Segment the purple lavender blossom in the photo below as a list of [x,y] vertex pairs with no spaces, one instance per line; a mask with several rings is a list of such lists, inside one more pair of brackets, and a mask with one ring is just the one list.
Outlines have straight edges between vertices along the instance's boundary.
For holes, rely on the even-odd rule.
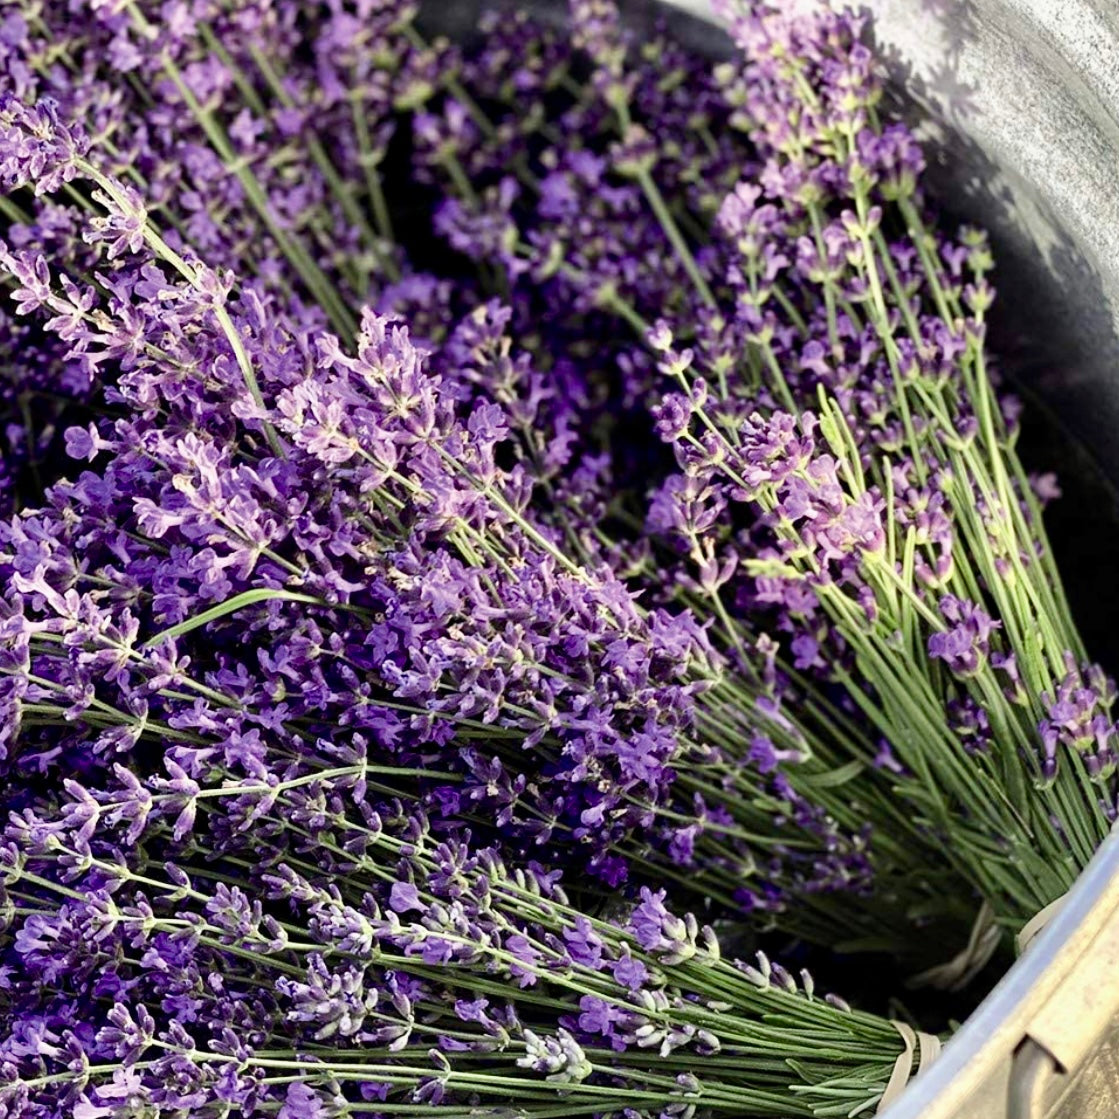
[[971,602],[944,595],[939,602],[941,614],[950,627],[928,637],[928,651],[931,658],[943,660],[954,673],[961,676],[975,675],[983,668],[989,653],[991,633],[1000,626],[982,608]]
[[[715,936],[675,900],[688,895],[810,937],[915,937],[910,913],[947,894],[945,925],[976,891],[1012,918],[1059,890],[1102,832],[1115,764],[1112,687],[1080,651],[1037,520],[1051,484],[1033,485],[1012,456],[1016,406],[995,390],[983,358],[991,257],[980,232],[924,235],[923,157],[909,129],[880,120],[880,78],[855,16],[821,11],[801,19],[759,2],[727,11],[742,57],[714,70],[659,34],[636,43],[609,0],[573,1],[570,35],[491,15],[475,47],[425,42],[412,3],[98,5],[80,13],[53,1],[5,21],[0,44],[2,175],[12,193],[0,255],[15,295],[0,332],[18,380],[0,388],[14,516],[0,524],[0,772],[6,785],[0,917],[11,926],[1,966],[0,1108],[17,1115],[260,1109],[311,1119],[348,1109],[504,1106],[524,1085],[611,1114],[620,1092],[634,1091],[634,1116],[867,1108],[882,1090],[900,1042],[889,1023],[831,1006],[778,964],[724,965]],[[1034,740],[1042,783],[1039,811],[972,792],[1017,764]],[[563,892],[562,874],[609,893],[625,916],[609,921]],[[1032,824],[1012,872],[968,861]],[[690,1068],[676,1077],[658,1064],[680,1050]],[[1056,818],[1069,803],[1085,809],[1084,828]],[[773,1084],[776,1051],[797,1091]]]

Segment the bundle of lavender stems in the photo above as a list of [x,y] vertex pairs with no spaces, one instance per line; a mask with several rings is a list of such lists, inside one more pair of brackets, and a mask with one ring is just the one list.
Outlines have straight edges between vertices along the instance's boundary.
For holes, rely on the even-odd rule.
[[[628,32],[612,0],[572,0],[563,26],[497,9],[465,44],[438,39],[409,0],[14,1],[0,12],[2,459],[0,466],[0,1118],[445,1116],[666,1118],[871,1115],[918,1067],[908,1026],[819,991],[796,953],[885,953],[918,981],[957,989],[1075,881],[1117,816],[1115,687],[1081,645],[1041,515],[1058,486],[1018,459],[1018,403],[1001,385],[985,342],[993,260],[982,230],[946,230],[922,187],[923,155],[911,131],[882,109],[882,78],[859,16],[750,0],[718,6],[736,48],[721,64]],[[792,946],[786,964],[730,947],[759,934]]]

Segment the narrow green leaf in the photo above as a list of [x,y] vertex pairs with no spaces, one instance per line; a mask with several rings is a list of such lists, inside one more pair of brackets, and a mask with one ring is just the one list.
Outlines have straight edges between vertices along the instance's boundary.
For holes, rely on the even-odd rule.
[[866,767],[862,761],[854,760],[844,765],[824,773],[802,776],[802,783],[814,788],[831,788],[840,786],[852,780],[860,774]]
[[227,615],[234,613],[243,608],[263,601],[280,600],[318,605],[327,605],[320,600],[307,595],[277,589],[260,588],[244,592],[193,617],[171,627],[145,642],[140,648],[148,649],[165,640],[173,639]]

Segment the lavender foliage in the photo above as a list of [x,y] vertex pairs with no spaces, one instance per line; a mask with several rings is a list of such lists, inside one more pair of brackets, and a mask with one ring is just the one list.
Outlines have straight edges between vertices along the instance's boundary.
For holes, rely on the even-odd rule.
[[426,39],[407,0],[13,4],[0,24],[3,340],[0,595],[0,1116],[95,1119],[149,1115],[503,1114],[624,1116],[849,1115],[876,1104],[902,1046],[897,1031],[768,960],[729,961],[695,913],[711,909],[820,943],[936,957],[984,899],[1011,925],[1065,891],[1116,817],[1115,688],[1080,645],[1040,521],[1052,483],[1027,475],[1014,450],[1018,404],[1001,390],[984,347],[993,262],[982,232],[936,230],[913,134],[882,116],[880,76],[852,13],[788,16],[766,3],[721,4],[739,53],[716,68],[662,36],[634,43],[609,0],[572,0],[568,30],[492,13],[471,47]]

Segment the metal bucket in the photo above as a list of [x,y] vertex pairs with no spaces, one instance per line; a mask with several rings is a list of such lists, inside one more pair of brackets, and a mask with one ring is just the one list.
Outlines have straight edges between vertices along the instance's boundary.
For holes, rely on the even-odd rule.
[[[1088,647],[1115,672],[1119,658],[1119,411],[1119,0],[850,0],[871,14],[875,39],[888,64],[897,105],[926,143],[929,191],[950,215],[988,228],[996,254],[999,297],[992,321],[992,349],[1002,356],[1037,423],[1024,434],[1038,445],[1032,459],[1059,467],[1065,499],[1054,506],[1049,528],[1063,569],[1071,574],[1069,594]],[[1103,845],[1055,918],[945,1048],[943,1056],[882,1114],[882,1119],[1116,1119],[1119,1115],[1119,834]],[[710,0],[621,0],[637,33],[667,13],[678,36],[713,56],[728,53],[727,39],[711,25]],[[468,32],[487,0],[431,0],[424,10],[431,23],[452,34]],[[497,0],[562,19],[565,0]]]
[[939,1061],[913,1083],[879,1119],[1114,1119],[1119,1113],[1119,835],[1112,835],[1080,878],[1060,912],[946,1046]]

